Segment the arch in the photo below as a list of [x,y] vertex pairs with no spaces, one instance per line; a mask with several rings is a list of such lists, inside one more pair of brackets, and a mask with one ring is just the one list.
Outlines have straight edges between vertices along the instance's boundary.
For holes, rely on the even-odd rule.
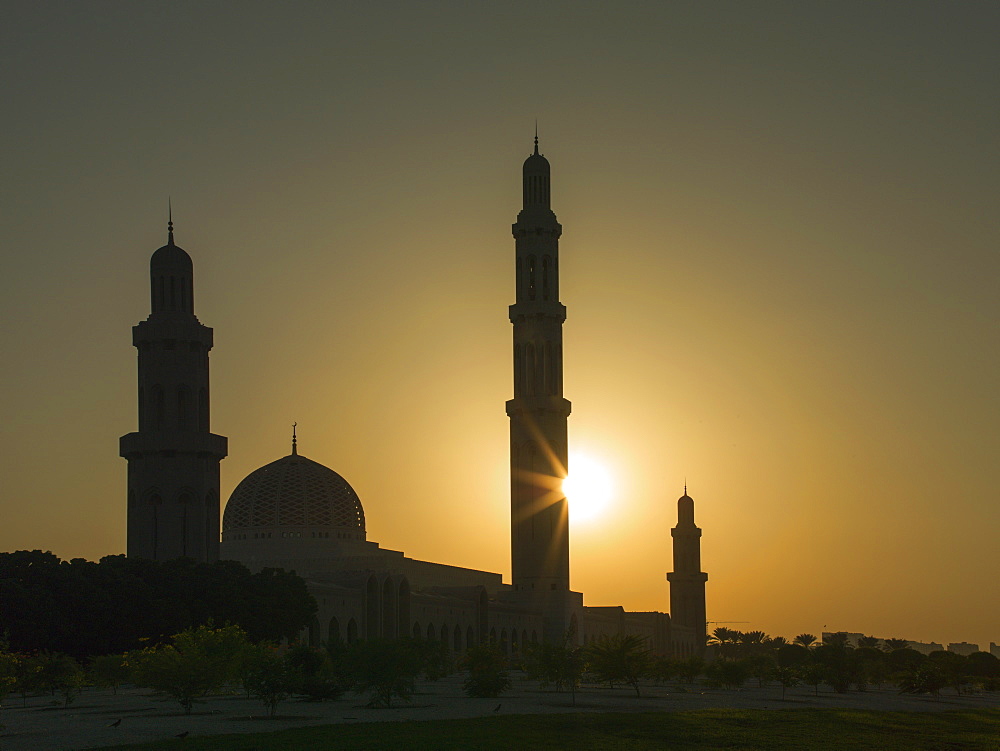
[[496,629],[491,627],[489,634],[489,643],[494,644],[496,643],[497,639]]
[[382,634],[383,638],[390,639],[396,638],[397,634],[396,628],[397,606],[396,589],[395,584],[391,578],[387,578],[384,582],[382,588]]
[[172,275],[169,280],[169,310],[176,310],[176,278]]
[[460,652],[462,648],[462,631],[460,626],[456,625],[454,630],[453,643],[453,647],[455,652]]
[[414,622],[412,630],[412,635],[414,639],[418,639],[422,637],[422,632],[420,626],[418,622]]
[[348,623],[347,630],[347,643],[355,643],[358,639],[358,626],[355,619],[351,618]]
[[404,576],[399,583],[398,589],[397,612],[397,622],[398,620],[397,634],[401,637],[406,635],[409,631],[409,625],[411,606],[411,595],[410,586],[407,579]]
[[198,416],[198,429],[204,431],[209,431],[209,397],[207,388],[202,387],[199,391]]
[[151,518],[151,525],[150,529],[151,535],[151,541],[152,560],[158,560],[161,558],[159,549],[160,545],[160,531],[159,527],[162,502],[162,497],[158,494],[154,493],[150,498]]
[[374,576],[370,576],[366,584],[365,595],[365,639],[376,639],[380,634],[379,629],[380,603],[378,582]]
[[433,641],[436,637],[436,632],[432,624],[429,623],[427,627],[426,633],[426,637],[428,641]]
[[537,632],[538,631],[532,630],[531,639],[532,644],[537,644],[538,641]]
[[329,620],[328,635],[328,644],[339,643],[341,640],[340,628],[338,619],[334,616]]
[[189,538],[194,536],[189,534],[189,528],[193,526],[194,519],[189,519],[193,514],[194,498],[188,491],[182,491],[178,498],[181,528],[180,532],[181,542],[181,557],[197,556],[200,552],[195,550],[193,545],[189,546]]
[[527,260],[528,290],[528,296],[529,300],[535,300],[536,294],[536,258],[534,255],[530,255]]
[[523,388],[525,395],[530,396],[534,395],[534,375],[536,367],[536,354],[534,344],[529,342],[525,346],[525,360],[524,371]]
[[521,641],[522,649],[526,647],[528,643],[528,635],[527,630],[522,630],[521,637]]
[[150,397],[151,405],[151,422],[153,428],[159,429],[164,427],[165,413],[164,390],[162,385],[158,384],[154,384],[151,389]]
[[177,390],[176,410],[177,428],[180,430],[188,430],[189,411],[191,407],[190,390],[185,386],[180,386]]
[[510,641],[511,653],[516,654],[519,652],[519,642],[517,628],[512,628],[510,636]]
[[307,633],[308,645],[311,647],[319,647],[321,644],[321,636],[319,623],[317,618],[314,616],[309,624],[307,628]]
[[466,631],[466,649],[472,648],[475,644],[475,634],[472,626],[469,626]]
[[500,636],[500,650],[505,654],[509,654],[508,634],[506,628],[502,628]]
[[533,382],[532,385],[532,393],[536,395],[541,395],[545,393],[544,378],[545,371],[548,366],[546,362],[546,355],[548,354],[543,343],[539,343],[537,347],[536,356],[537,360],[532,375]]
[[487,632],[489,620],[489,600],[485,588],[480,588],[479,593],[479,601],[477,610],[478,622],[478,633],[476,643],[481,644],[486,643],[488,637]]

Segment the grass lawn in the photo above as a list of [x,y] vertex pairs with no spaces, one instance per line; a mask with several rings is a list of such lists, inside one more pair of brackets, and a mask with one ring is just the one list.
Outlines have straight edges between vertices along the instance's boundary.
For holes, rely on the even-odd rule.
[[788,749],[922,751],[1000,749],[1000,709],[963,710],[939,712],[885,712],[823,709],[761,710],[715,709],[681,712],[510,715],[460,720],[342,724],[262,733],[192,737],[149,744],[108,747],[112,749],[211,751],[291,751],[424,749],[428,751],[510,751],[514,749],[571,749],[575,751],[656,751],[684,749]]

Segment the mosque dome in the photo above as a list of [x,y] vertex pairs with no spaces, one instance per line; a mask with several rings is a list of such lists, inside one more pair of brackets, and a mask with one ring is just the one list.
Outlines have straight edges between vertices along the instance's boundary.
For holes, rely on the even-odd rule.
[[256,470],[243,479],[233,492],[226,506],[223,518],[223,534],[230,538],[234,532],[259,529],[277,530],[293,528],[299,530],[306,528],[324,537],[326,532],[339,530],[350,533],[350,537],[364,539],[365,531],[364,511],[358,495],[347,481],[337,473],[321,464],[298,454],[293,447],[293,453]]
[[171,243],[157,249],[153,254],[150,261],[151,270],[156,271],[162,269],[181,271],[190,273],[194,267],[191,259],[187,252],[178,246]]

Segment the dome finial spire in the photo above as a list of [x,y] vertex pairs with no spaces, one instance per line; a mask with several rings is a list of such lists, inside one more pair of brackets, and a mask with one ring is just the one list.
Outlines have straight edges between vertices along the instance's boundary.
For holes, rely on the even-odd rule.
[[173,231],[172,214],[172,206],[171,199],[168,195],[168,245],[174,245]]
[[534,148],[534,154],[537,155],[539,154],[538,141],[538,122],[536,117],[535,122]]
[[297,422],[293,422],[292,450],[292,455],[297,455],[297,436],[296,434]]

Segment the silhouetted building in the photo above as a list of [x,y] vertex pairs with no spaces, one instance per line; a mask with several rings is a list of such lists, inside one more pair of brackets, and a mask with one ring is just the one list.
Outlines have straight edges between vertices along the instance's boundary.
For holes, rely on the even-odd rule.
[[133,343],[138,351],[138,431],[120,437],[120,455],[128,460],[127,525],[127,555],[159,560],[187,557],[201,561],[217,561],[219,553],[219,463],[227,454],[227,438],[210,433],[209,374],[209,353],[213,344],[213,330],[201,324],[194,314],[193,263],[186,252],[174,244],[172,221],[168,222],[168,243],[154,252],[150,260],[151,312],[146,320],[133,327]]
[[980,645],[963,642],[959,643],[949,643],[947,646],[947,651],[966,656],[980,651],[979,646]]
[[678,523],[672,530],[674,571],[666,575],[670,585],[670,611],[674,625],[693,629],[701,643],[705,641],[707,625],[705,587],[709,575],[701,571],[700,540],[703,531],[694,524],[694,501],[686,492],[678,501]]
[[[516,297],[509,311],[514,340],[514,397],[505,405],[510,418],[512,584],[503,584],[501,574],[412,559],[367,540],[364,510],[360,498],[342,475],[299,454],[294,430],[290,454],[252,472],[233,490],[223,517],[221,555],[257,570],[271,566],[295,571],[305,578],[320,610],[307,632],[310,642],[410,635],[440,640],[455,652],[485,642],[497,642],[508,654],[516,654],[528,643],[543,640],[588,643],[601,636],[625,633],[643,636],[657,653],[695,654],[705,646],[705,574],[700,572],[700,531],[693,523],[693,501],[686,495],[681,499],[675,537],[675,572],[671,576],[671,599],[683,614],[683,624],[660,612],[627,612],[621,607],[584,607],[582,593],[570,591],[567,503],[561,487],[567,468],[567,420],[571,405],[562,395],[562,326],[567,313],[558,298],[558,240],[562,230],[550,208],[550,165],[538,151],[537,136],[534,151],[523,165],[523,207],[514,225]],[[208,498],[218,489],[218,461],[225,456],[225,439],[208,433],[207,357],[212,332],[194,319],[190,289],[191,261],[176,245],[170,243],[153,257],[154,313],[135,329],[140,354],[140,432],[122,438],[122,455],[129,459],[129,554],[161,558],[200,554],[190,539],[192,532],[185,515],[187,494]],[[180,427],[184,387],[205,395],[197,426]],[[203,520],[202,547],[210,552],[218,543],[218,530]],[[141,395],[156,385],[159,395],[152,405]],[[170,526],[164,526],[166,501],[172,502]],[[133,496],[140,501],[133,526]]]
[[911,640],[907,642],[908,647],[922,654],[927,655],[936,651],[944,651],[944,646],[939,643],[924,643]]
[[511,230],[515,239],[515,302],[508,310],[513,329],[513,398],[505,403],[510,422],[511,511],[511,559],[513,588],[523,603],[546,614],[546,639],[558,641],[567,630],[578,628],[578,616],[582,603],[582,594],[570,592],[568,509],[562,486],[568,466],[567,421],[572,406],[562,395],[562,326],[566,318],[566,308],[559,300],[559,267],[558,244],[562,229],[550,207],[550,164],[539,152],[537,135],[533,154],[526,159],[522,167],[523,205]]

